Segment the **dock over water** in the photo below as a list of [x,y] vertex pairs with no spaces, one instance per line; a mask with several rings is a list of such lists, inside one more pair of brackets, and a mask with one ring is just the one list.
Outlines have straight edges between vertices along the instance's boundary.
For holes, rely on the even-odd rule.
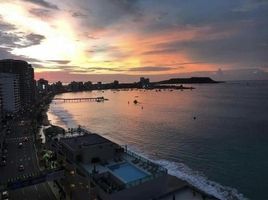
[[87,98],[55,98],[54,101],[60,101],[65,103],[66,102],[93,102],[91,101],[96,102],[103,102],[109,100],[104,98],[104,97],[91,97]]

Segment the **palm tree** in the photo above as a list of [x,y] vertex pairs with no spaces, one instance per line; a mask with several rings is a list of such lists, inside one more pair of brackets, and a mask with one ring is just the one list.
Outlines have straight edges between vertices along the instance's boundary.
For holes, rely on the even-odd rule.
[[94,165],[93,173],[94,173],[98,172],[96,170],[96,164],[100,162],[100,158],[99,157],[95,157],[91,159],[91,163],[95,164]]

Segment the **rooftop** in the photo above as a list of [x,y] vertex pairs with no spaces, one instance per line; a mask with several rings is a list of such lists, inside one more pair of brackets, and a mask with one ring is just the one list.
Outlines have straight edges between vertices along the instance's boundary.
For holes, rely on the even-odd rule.
[[86,148],[90,146],[99,144],[108,143],[112,143],[111,141],[97,134],[87,134],[83,135],[74,137],[62,138],[60,139],[61,143],[73,151],[75,151],[79,150],[83,148]]
[[124,152],[121,152],[119,157],[115,157],[115,158],[97,163],[95,165],[89,164],[80,164],[81,170],[91,175],[95,184],[99,185],[104,191],[108,193],[112,193],[128,188],[134,187],[148,181],[150,181],[167,174],[167,170],[161,166],[154,163],[124,148]]

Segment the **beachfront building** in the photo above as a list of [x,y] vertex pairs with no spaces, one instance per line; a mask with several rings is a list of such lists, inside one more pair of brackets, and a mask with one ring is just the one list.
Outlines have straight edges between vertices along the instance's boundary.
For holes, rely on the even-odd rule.
[[49,84],[48,81],[42,78],[40,79],[37,81],[36,82],[36,86],[39,94],[40,93],[47,93],[49,88]]
[[3,111],[6,113],[17,113],[20,109],[20,102],[19,83],[19,79],[18,75],[14,74],[6,73],[0,73],[1,94],[1,99]]
[[140,81],[139,84],[141,88],[149,88],[151,86],[150,83],[150,79],[148,78],[140,77]]
[[67,174],[76,174],[76,177],[66,177],[63,184],[65,183],[65,189],[67,185],[67,192],[73,189],[71,186],[76,187],[79,185],[87,185],[89,189],[88,190],[91,196],[94,196],[104,200],[129,199],[145,199],[157,196],[156,191],[161,194],[166,191],[167,181],[167,170],[164,168],[149,161],[110,141],[97,134],[85,134],[87,135],[60,139],[57,148],[59,164],[62,162],[68,172]]
[[63,85],[62,82],[58,81],[59,82],[54,83],[49,86],[49,91],[50,91],[55,94],[56,93],[61,93],[66,91],[66,89]]
[[34,74],[34,70],[32,66],[25,61],[20,60],[6,59],[4,60],[0,60],[0,73],[10,73],[18,75],[19,79],[19,83],[20,97],[21,105],[25,108],[32,106],[35,101],[35,93]]
[[3,103],[2,90],[2,86],[0,82],[0,130],[2,130],[3,120]]
[[4,136],[3,123],[3,117],[4,119],[3,114],[3,108],[2,93],[2,87],[0,82],[0,156],[2,152],[2,150],[1,152],[3,146],[4,138],[5,134]]
[[[76,199],[89,199],[112,200],[126,199],[131,200],[155,199],[172,200],[176,197],[188,196],[192,199],[201,199],[208,196],[199,192],[195,189],[185,182],[175,177],[168,174],[166,169],[130,151],[125,147],[123,147],[97,134],[86,134],[81,136],[62,138],[53,142],[52,145],[57,153],[58,162],[62,164],[66,170],[66,178],[60,182],[61,187],[65,189],[66,194],[71,198]],[[209,200],[214,198],[205,198]]]

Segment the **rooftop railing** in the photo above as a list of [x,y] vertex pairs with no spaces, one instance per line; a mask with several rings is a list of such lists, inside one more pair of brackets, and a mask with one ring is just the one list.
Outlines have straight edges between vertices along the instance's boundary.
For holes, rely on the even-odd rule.
[[[131,157],[135,158],[137,162],[141,162],[146,164],[144,165],[150,166],[156,169],[158,169],[154,171],[156,171],[161,172],[166,174],[168,172],[167,169],[158,164],[154,163],[151,161],[145,158],[144,157],[137,154],[125,148],[124,147],[124,152],[131,156]],[[134,163],[135,165],[135,162]]]
[[134,160],[132,160],[132,163],[142,168],[146,171],[149,172],[148,176],[143,177],[143,178],[132,181],[128,183],[126,183],[125,188],[128,188],[136,186],[141,184],[145,182],[153,180],[164,175],[168,172],[166,168],[162,167],[162,166],[155,163],[131,151],[126,148],[124,148],[124,152],[134,158]]
[[160,165],[156,164],[149,160],[131,151],[126,148],[124,148],[124,153],[125,153],[131,158],[130,162],[136,166],[137,166],[146,172],[147,172],[147,176],[127,183],[118,184],[114,184],[116,179],[118,179],[111,174],[110,174],[109,178],[106,177],[104,182],[104,179],[100,180],[101,176],[99,175],[95,176],[91,175],[93,182],[101,188],[107,193],[112,193],[125,189],[137,186],[146,182],[151,181],[152,181],[157,178],[163,176],[167,174],[167,169],[163,167]]

